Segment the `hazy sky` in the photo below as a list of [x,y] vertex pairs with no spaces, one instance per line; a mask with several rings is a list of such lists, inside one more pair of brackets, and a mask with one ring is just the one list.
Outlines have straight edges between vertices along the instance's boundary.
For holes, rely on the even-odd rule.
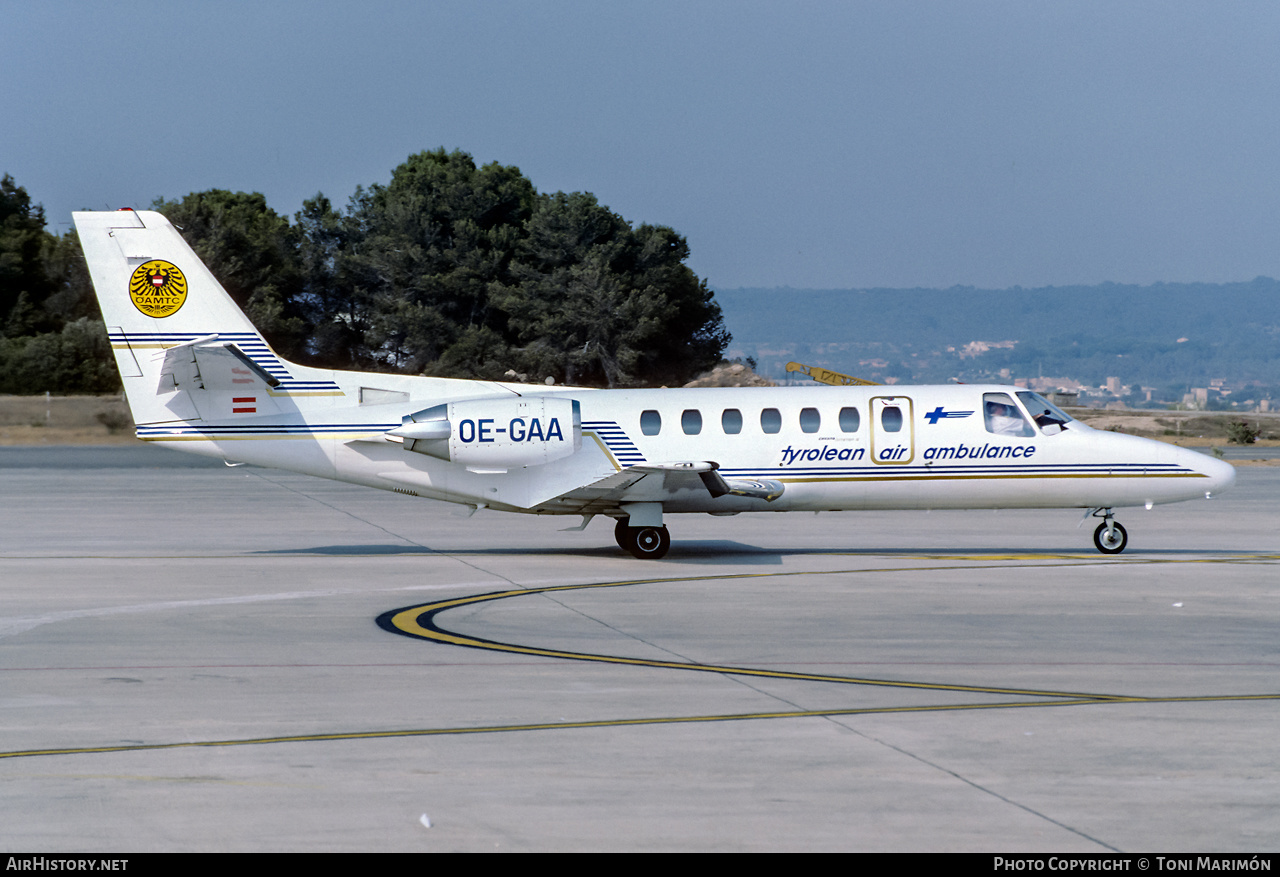
[[715,287],[1036,286],[1102,282],[1236,281],[1280,272],[1280,4],[1183,2],[627,2],[328,2],[293,0],[186,3],[0,0],[0,167],[46,207],[53,230],[66,230],[71,209],[134,206],[209,188],[263,192],[274,209],[291,216],[317,190],[344,205],[357,184],[384,182],[409,153],[441,146],[521,168],[540,190],[589,191],[629,220],[672,225],[692,244],[691,266]]

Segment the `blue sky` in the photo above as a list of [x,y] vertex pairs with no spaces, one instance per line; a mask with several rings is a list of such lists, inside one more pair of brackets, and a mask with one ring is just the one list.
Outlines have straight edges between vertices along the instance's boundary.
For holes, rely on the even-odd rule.
[[45,206],[53,229],[67,229],[71,209],[134,206],[209,188],[263,192],[274,209],[290,215],[319,190],[343,205],[358,184],[382,183],[410,153],[442,146],[521,168],[540,190],[589,191],[626,218],[676,227],[692,244],[691,266],[715,287],[987,287],[1243,280],[1280,274],[1280,7],[1271,3],[983,2],[487,2],[343,3],[293,0],[187,3],[0,0],[0,166]]

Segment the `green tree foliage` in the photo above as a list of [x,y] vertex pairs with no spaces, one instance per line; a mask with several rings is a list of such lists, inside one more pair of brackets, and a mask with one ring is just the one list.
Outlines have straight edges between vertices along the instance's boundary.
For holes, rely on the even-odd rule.
[[311,311],[313,325],[308,346],[309,361],[317,365],[339,368],[367,368],[374,364],[368,353],[365,337],[373,322],[373,292],[376,287],[376,275],[362,276],[358,269],[361,235],[356,225],[334,209],[328,198],[319,194],[303,203],[303,209],[296,216],[299,239],[299,255],[304,282],[302,294]]
[[262,194],[211,190],[188,195],[179,201],[158,200],[151,206],[180,228],[187,241],[276,350],[286,357],[297,358],[305,354],[307,341],[313,322],[302,293],[304,286],[296,231],[287,220],[268,207]]
[[715,364],[729,338],[709,289],[683,264],[689,253],[686,241],[669,228],[645,225],[634,228],[587,193],[541,195],[511,271],[515,284],[497,291],[496,301],[509,316],[520,371],[554,374],[571,383],[584,382],[615,386],[646,382],[682,381]]
[[[710,290],[687,266],[688,243],[668,227],[631,224],[585,193],[543,195],[514,165],[478,164],[465,152],[439,149],[413,155],[393,171],[389,183],[358,188],[345,209],[339,211],[322,193],[305,202],[293,223],[271,210],[261,194],[211,190],[151,205],[169,218],[276,350],[290,359],[335,368],[384,369],[459,377],[502,378],[509,369],[563,382],[613,386],[682,382],[716,362],[729,338]],[[75,232],[59,238],[44,232],[44,213],[7,175],[0,186],[0,381],[13,392],[85,392],[115,389],[114,369]]]
[[87,266],[76,232],[73,228],[61,236],[47,235],[43,252],[45,272],[53,288],[41,307],[50,329],[59,329],[67,323],[86,318],[101,320],[101,313],[94,293]]
[[635,228],[585,193],[540,195],[517,168],[493,163],[479,168],[467,153],[438,150],[415,154],[393,172],[391,183],[358,190],[343,214],[321,195],[307,202],[297,218],[310,299],[318,307],[313,354],[334,362],[341,350],[352,363],[376,363],[414,373],[499,378],[509,369],[567,382],[614,386],[683,381],[717,362],[729,337],[711,293],[686,265],[688,243],[669,228],[644,225]]
[[497,366],[487,358],[498,353],[505,326],[505,316],[491,309],[489,286],[507,280],[510,260],[530,214],[535,194],[531,183],[515,168],[492,163],[478,169],[469,154],[439,150],[415,154],[393,172],[390,184],[357,191],[348,214],[352,246],[345,255],[346,271],[370,292],[373,315],[365,338],[373,354],[406,371],[482,375]]
[[[45,272],[42,254],[46,246],[45,218],[43,208],[33,204],[25,189],[17,185],[10,175],[6,174],[0,180],[0,330],[8,334],[26,334],[38,328],[40,307],[52,291],[52,285]],[[13,327],[8,324],[14,316],[19,320]]]
[[32,203],[28,193],[7,174],[0,180],[0,392],[17,394],[43,392],[74,393],[114,392],[119,383],[107,338],[92,291],[82,253],[73,231],[59,238],[46,232],[43,208]]
[[1228,439],[1229,443],[1248,444],[1254,444],[1262,432],[1261,426],[1251,426],[1246,422],[1242,420],[1228,423],[1227,428]]
[[0,393],[19,394],[50,392],[66,394],[86,394],[118,392],[119,380],[104,325],[100,319],[83,317],[65,325],[60,331],[43,333],[26,337],[0,338]]

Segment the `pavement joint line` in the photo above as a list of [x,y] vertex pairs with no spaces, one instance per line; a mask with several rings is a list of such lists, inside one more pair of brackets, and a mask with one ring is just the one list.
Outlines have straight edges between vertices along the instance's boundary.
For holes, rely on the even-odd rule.
[[[1149,697],[1133,695],[1098,694],[926,683],[627,658],[533,648],[456,635],[434,627],[434,616],[451,608],[519,596],[639,585],[789,576],[888,573],[1136,563],[1274,562],[1280,554],[1238,555],[1222,558],[1098,558],[1087,555],[1021,555],[975,557],[976,563],[831,570],[800,570],[700,575],[522,587],[423,604],[384,613],[377,621],[384,629],[407,636],[453,645],[520,654],[771,678],[1015,696],[1034,699],[980,703],[916,705],[810,710],[792,710],[727,714],[549,722],[465,727],[354,731],[270,737],[0,751],[0,760],[59,755],[97,754],[178,749],[513,732],[782,719],[1095,705],[1280,701],[1280,693]],[[930,555],[931,560],[966,559],[963,555]],[[994,558],[1023,561],[1022,563],[990,563]],[[1058,563],[1029,562],[1034,558],[1067,561]],[[882,554],[873,556],[894,558],[902,555]]]
[[351,731],[269,737],[154,743],[138,743],[81,747],[65,747],[25,750],[0,751],[0,760],[65,755],[97,754],[296,743],[325,742],[561,730],[785,719],[824,718],[850,716],[1075,706],[1166,703],[1280,700],[1280,693],[1268,694],[1174,697],[1123,697],[1111,700],[1089,698],[957,704],[913,705],[877,707],[753,712],[749,713],[544,722],[435,728]]

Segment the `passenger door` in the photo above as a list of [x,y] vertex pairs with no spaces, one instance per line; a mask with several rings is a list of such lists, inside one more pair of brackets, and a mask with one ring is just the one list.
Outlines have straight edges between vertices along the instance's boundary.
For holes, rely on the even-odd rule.
[[912,400],[905,396],[878,396],[870,398],[872,460],[879,465],[905,465],[911,463],[914,457],[914,413]]

